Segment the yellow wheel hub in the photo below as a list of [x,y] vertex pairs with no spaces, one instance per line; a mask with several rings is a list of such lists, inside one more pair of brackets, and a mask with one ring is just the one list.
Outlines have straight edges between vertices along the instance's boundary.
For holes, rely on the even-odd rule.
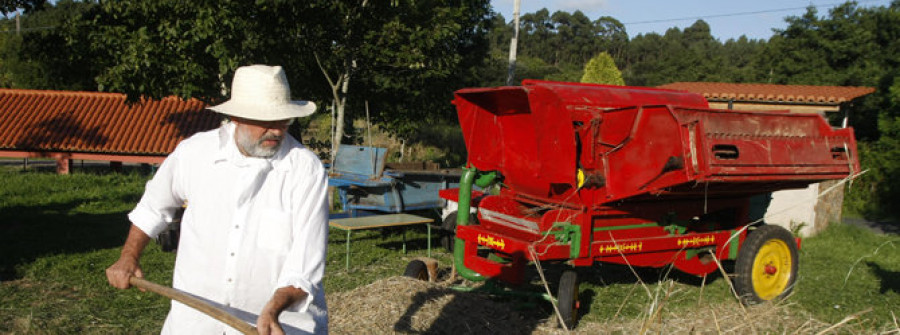
[[766,242],[760,249],[754,260],[752,274],[752,281],[754,290],[759,298],[763,300],[770,300],[775,298],[785,291],[790,280],[793,261],[789,247],[782,240],[774,239]]

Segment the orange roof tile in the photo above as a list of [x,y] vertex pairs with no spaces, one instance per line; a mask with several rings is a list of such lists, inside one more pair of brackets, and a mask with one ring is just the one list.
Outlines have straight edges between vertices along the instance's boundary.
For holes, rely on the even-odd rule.
[[128,106],[125,94],[107,93],[9,89],[0,89],[0,150],[99,153],[119,155],[167,155],[172,152],[179,141],[197,132],[214,128],[219,124],[220,117],[213,112],[205,109],[206,104],[196,99],[186,101],[173,97],[157,100],[145,100]]
[[661,88],[686,91],[703,94],[706,99],[724,101],[730,100],[752,102],[783,102],[799,104],[835,105],[872,93],[876,90],[871,87],[825,86],[794,85],[756,84],[722,83],[708,82],[677,82],[659,86]]

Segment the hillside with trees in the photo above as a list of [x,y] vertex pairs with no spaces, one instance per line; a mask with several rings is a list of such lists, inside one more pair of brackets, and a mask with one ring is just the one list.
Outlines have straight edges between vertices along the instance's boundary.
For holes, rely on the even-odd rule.
[[[128,94],[132,99],[173,95],[217,101],[226,96],[231,73],[240,65],[252,63],[284,64],[295,95],[315,100],[339,116],[338,125],[349,125],[352,120],[366,117],[401,138],[438,124],[453,124],[452,92],[462,87],[503,85],[506,80],[509,43],[513,30],[510,20],[492,11],[488,0],[418,2],[396,1],[227,1],[186,3],[173,0],[136,0],[105,2],[63,0],[52,3],[41,1],[3,1],[3,13],[22,12],[19,31],[12,15],[0,21],[0,86],[15,88],[112,91]],[[863,165],[869,171],[853,183],[847,202],[850,209],[871,216],[900,215],[900,210],[890,201],[900,196],[900,0],[895,0],[889,6],[863,7],[851,1],[820,14],[813,6],[802,15],[784,18],[789,25],[766,40],[740,38],[721,41],[714,37],[707,22],[699,20],[687,28],[630,36],[621,22],[612,17],[590,18],[580,11],[551,13],[545,9],[521,15],[516,81],[527,78],[580,82],[590,60],[604,53],[612,59],[626,85],[653,86],[680,81],[699,81],[876,87],[877,91],[850,107],[851,122],[859,139]]]

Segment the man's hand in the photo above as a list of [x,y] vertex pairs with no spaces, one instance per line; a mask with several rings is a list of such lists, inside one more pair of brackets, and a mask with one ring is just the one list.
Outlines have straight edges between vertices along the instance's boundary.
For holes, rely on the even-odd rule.
[[112,265],[106,269],[107,278],[111,286],[121,289],[126,289],[131,286],[129,282],[130,277],[134,276],[139,278],[143,278],[143,274],[138,260],[132,257],[123,255]]
[[257,329],[260,335],[283,335],[284,332],[277,318],[284,309],[293,304],[307,297],[307,293],[301,289],[290,286],[278,288],[273,296],[263,309],[260,314],[257,320]]
[[278,315],[273,312],[268,311],[264,311],[257,320],[257,330],[260,335],[283,335],[284,333],[283,329],[278,321]]
[[140,256],[143,250],[149,242],[150,237],[140,229],[132,225],[125,243],[123,246],[120,257],[113,265],[106,269],[106,275],[111,286],[121,289],[126,289],[131,286],[129,281],[132,276],[143,278],[143,274],[139,262]]

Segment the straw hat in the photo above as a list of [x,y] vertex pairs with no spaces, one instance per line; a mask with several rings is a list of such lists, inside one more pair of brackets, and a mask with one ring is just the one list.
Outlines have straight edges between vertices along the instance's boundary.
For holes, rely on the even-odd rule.
[[224,103],[208,108],[214,111],[231,116],[258,121],[274,121],[307,116],[315,112],[316,106],[313,102],[299,100],[294,102],[290,98],[290,88],[285,74],[281,66],[251,65],[238,68],[235,73],[231,88],[231,98]]

